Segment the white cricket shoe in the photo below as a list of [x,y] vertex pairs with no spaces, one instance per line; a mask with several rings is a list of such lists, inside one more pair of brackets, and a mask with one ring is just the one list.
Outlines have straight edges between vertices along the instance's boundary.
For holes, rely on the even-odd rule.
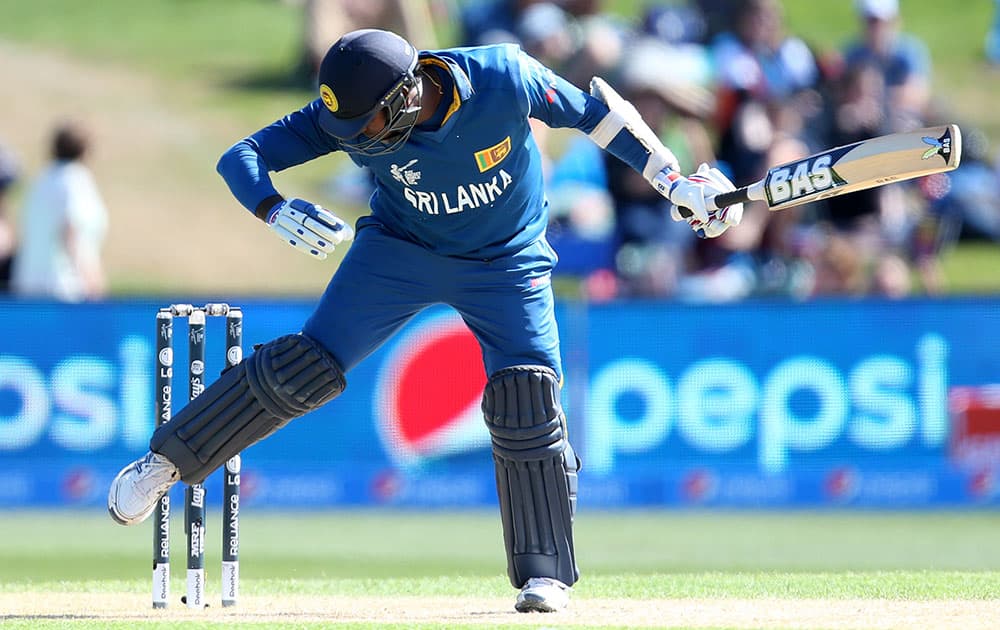
[[566,608],[569,602],[569,595],[570,587],[555,579],[543,577],[529,579],[522,588],[515,603],[515,609],[519,612],[555,612]]
[[111,484],[108,497],[108,511],[115,521],[123,525],[134,525],[142,522],[153,512],[161,496],[166,493],[173,484],[179,480],[179,472],[176,466],[165,457],[153,452],[148,452],[145,456],[130,464],[120,471]]

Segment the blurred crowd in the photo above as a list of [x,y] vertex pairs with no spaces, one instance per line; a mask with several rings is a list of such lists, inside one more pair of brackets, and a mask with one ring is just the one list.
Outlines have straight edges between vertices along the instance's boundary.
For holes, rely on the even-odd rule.
[[[779,0],[700,0],[643,3],[636,20],[627,21],[607,12],[602,0],[469,0],[462,2],[394,2],[386,0],[308,0],[313,9],[321,3],[346,7],[335,30],[372,26],[395,29],[422,48],[514,42],[585,91],[594,75],[603,77],[632,102],[689,173],[704,161],[723,170],[739,187],[761,179],[770,166],[874,136],[953,121],[954,113],[941,109],[931,90],[932,62],[926,44],[906,31],[898,0],[855,0],[856,31],[840,50],[817,51],[787,28]],[[697,240],[685,224],[670,221],[668,204],[639,175],[579,134],[559,134],[539,124],[533,129],[547,159],[547,191],[552,209],[548,237],[559,255],[562,284],[594,301],[625,297],[664,297],[703,302],[722,302],[758,296],[781,296],[803,299],[821,295],[902,297],[916,293],[937,294],[945,290],[939,257],[961,238],[1000,238],[1000,166],[994,162],[984,135],[966,124],[963,165],[955,172],[851,194],[771,214],[761,202],[747,205],[741,226],[714,240]],[[437,42],[430,24],[443,17],[456,25],[458,42]],[[323,50],[336,36],[332,32],[314,50]],[[340,180],[342,188],[359,184]]]
[[[779,0],[703,0],[646,3],[635,24],[608,17],[599,0],[487,0],[463,4],[460,13],[463,45],[513,40],[584,90],[593,75],[603,76],[637,107],[644,119],[677,155],[686,173],[703,161],[720,167],[739,187],[761,179],[770,166],[874,136],[949,122],[954,114],[941,109],[931,90],[932,61],[924,43],[906,32],[898,0],[856,0],[856,34],[841,50],[819,52],[787,29]],[[665,201],[636,173],[577,134],[558,152],[549,140],[548,191],[553,213],[548,237],[561,257],[559,272],[578,278],[584,295],[595,300],[623,297],[668,297],[701,302],[722,302],[757,296],[783,296],[801,299],[823,295],[903,297],[914,293],[940,294],[944,289],[939,256],[961,237],[1000,238],[998,171],[982,133],[966,125],[965,161],[958,171],[842,196],[770,214],[761,202],[747,205],[742,226],[713,241],[694,238],[686,225],[671,222]]]
[[[328,46],[346,31],[367,27],[391,28],[422,49],[513,41],[585,91],[593,75],[601,76],[632,102],[689,174],[702,162],[720,167],[739,187],[762,178],[768,167],[872,136],[957,121],[932,91],[932,61],[925,43],[907,32],[898,0],[852,0],[857,27],[839,50],[817,50],[786,27],[780,0],[636,0],[637,12],[630,20],[614,15],[603,0],[294,0],[304,8],[302,72],[311,78]],[[536,124],[533,129],[545,156],[551,220],[547,236],[560,256],[558,286],[595,301],[627,297],[662,297],[719,303],[761,295],[802,299],[824,295],[900,297],[916,293],[937,294],[945,290],[940,257],[960,239],[1000,239],[1000,165],[983,132],[963,123],[963,162],[958,170],[771,213],[761,203],[747,205],[742,225],[713,240],[697,240],[685,224],[670,221],[668,203],[637,174],[583,136]],[[107,229],[107,213],[84,158],[90,142],[81,125],[59,125],[52,131],[51,164],[29,183],[13,223],[9,191],[24,180],[14,155],[0,144],[0,290],[73,301],[101,297],[106,291],[99,251]],[[371,183],[357,169],[345,169],[333,178],[337,198],[365,202]],[[984,24],[984,51],[987,61],[1000,65],[1000,0],[996,0],[994,24]]]

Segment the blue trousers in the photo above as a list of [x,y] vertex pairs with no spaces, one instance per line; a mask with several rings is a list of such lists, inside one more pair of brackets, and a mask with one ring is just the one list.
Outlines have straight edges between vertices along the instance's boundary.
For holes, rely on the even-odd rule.
[[558,257],[543,238],[511,256],[487,261],[444,257],[392,234],[379,224],[369,219],[360,228],[354,241],[302,331],[323,345],[347,372],[379,347],[421,310],[438,303],[450,305],[459,313],[481,345],[487,376],[507,367],[526,364],[547,366],[562,376],[558,334],[554,313],[550,274]]

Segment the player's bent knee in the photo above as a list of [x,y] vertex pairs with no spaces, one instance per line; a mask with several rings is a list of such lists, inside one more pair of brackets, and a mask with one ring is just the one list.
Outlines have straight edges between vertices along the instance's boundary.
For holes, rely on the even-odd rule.
[[296,334],[278,338],[262,346],[247,359],[247,380],[251,391],[265,409],[277,418],[292,419],[320,406],[342,392],[346,386],[344,374],[331,355],[315,341],[306,335]]
[[561,407],[558,377],[554,371],[542,366],[516,366],[501,370],[491,376],[485,389],[482,406],[486,423],[491,435],[505,543],[508,557],[508,572],[512,585],[519,589],[530,577],[553,577],[570,586],[578,579],[573,542],[572,525],[576,502],[578,460],[569,443],[565,417]]
[[151,450],[166,456],[179,468],[182,481],[197,484],[234,455],[270,435],[293,419],[321,406],[341,393],[347,387],[344,373],[330,354],[316,342],[304,334],[284,336],[262,345],[241,363],[225,372],[200,395],[185,407],[169,422],[156,429],[150,443]]
[[559,386],[555,371],[541,366],[517,366],[501,370],[491,377],[484,393],[483,408],[485,419],[491,434],[494,453],[503,458],[519,461],[533,461],[547,458],[560,453],[564,450],[566,441],[564,419],[559,398]]

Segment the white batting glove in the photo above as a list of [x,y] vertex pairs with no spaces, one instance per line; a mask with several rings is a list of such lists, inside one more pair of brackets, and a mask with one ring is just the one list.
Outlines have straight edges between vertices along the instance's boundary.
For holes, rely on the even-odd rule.
[[685,178],[676,171],[667,167],[658,172],[653,178],[651,182],[654,188],[674,205],[688,209],[692,218],[704,223],[709,220],[705,199],[706,193],[703,181],[691,177]]
[[276,204],[267,215],[266,222],[280,238],[302,252],[322,260],[335,250],[335,246],[354,237],[354,230],[345,222],[324,208],[301,199],[290,199]]
[[[703,163],[695,173],[686,178],[688,182],[701,187],[703,207],[705,211],[704,219],[691,205],[680,203],[672,197],[668,197],[674,205],[671,208],[671,217],[676,221],[686,221],[700,238],[714,238],[719,236],[731,227],[739,224],[742,220],[743,204],[735,204],[715,210],[714,196],[732,191],[737,188],[723,173],[716,168]],[[685,194],[693,195],[693,192],[685,191]],[[697,200],[690,202],[697,205]]]

